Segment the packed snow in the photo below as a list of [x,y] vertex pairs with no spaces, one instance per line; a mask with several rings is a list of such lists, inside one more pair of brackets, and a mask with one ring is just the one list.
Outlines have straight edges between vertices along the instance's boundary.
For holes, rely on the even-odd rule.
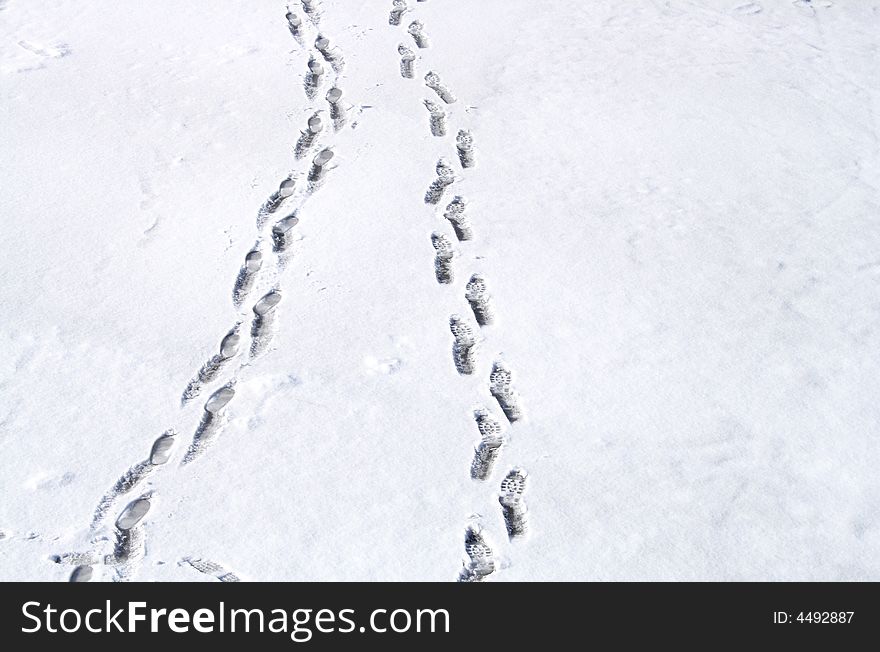
[[0,466],[0,579],[53,581],[478,580],[880,580],[880,190],[880,1],[823,0],[554,0],[326,0],[126,3],[4,0],[0,1],[1,265]]

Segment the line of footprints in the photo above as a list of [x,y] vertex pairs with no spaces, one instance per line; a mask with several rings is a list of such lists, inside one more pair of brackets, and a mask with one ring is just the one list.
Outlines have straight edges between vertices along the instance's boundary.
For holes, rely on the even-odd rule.
[[[298,214],[308,198],[324,184],[335,153],[330,147],[320,147],[321,140],[330,130],[324,130],[323,110],[312,107],[308,123],[293,147],[293,158],[298,161],[317,149],[306,172],[292,171],[259,209],[256,222],[258,233],[257,243],[247,254],[235,280],[232,295],[233,306],[240,312],[251,296],[260,296],[251,307],[249,345],[244,347],[246,311],[221,340],[218,352],[203,364],[182,392],[181,407],[198,398],[204,389],[226,377],[227,381],[207,398],[191,442],[182,458],[181,467],[192,463],[215,443],[228,421],[227,407],[234,398],[237,375],[244,368],[269,350],[277,327],[277,308],[282,299],[278,279],[290,261],[297,238],[294,227],[300,222]],[[118,503],[146,485],[172,458],[178,437],[175,429],[169,429],[153,442],[148,458],[129,468],[100,500],[91,522],[93,552],[74,552],[52,557],[55,562],[75,566],[70,577],[71,582],[89,582],[101,567],[112,569],[115,582],[133,579],[146,552],[144,521],[155,500],[155,490],[149,489],[124,506],[113,523],[109,537],[103,529],[107,517]],[[332,133],[339,132],[347,123],[350,108],[342,100],[342,92],[337,86],[344,64],[342,53],[320,31],[321,9],[318,0],[301,0],[301,10],[305,20],[289,5],[286,16],[288,29],[302,50],[310,37],[314,39],[303,84],[306,97],[312,101],[325,86],[330,86],[325,95]],[[179,563],[220,581],[239,581],[238,576],[210,560],[185,556]],[[288,215],[276,221],[270,229],[270,244],[264,245],[265,224],[283,207],[296,206]],[[331,67],[332,73],[327,75],[319,58]],[[112,546],[106,555],[95,550]],[[267,259],[274,259],[274,265],[266,265]]]
[[[473,315],[477,329],[462,315],[454,314],[449,318],[449,327],[453,338],[452,355],[454,365],[459,374],[470,375],[475,373],[479,343],[477,332],[495,321],[494,304],[483,275],[473,274],[466,283],[464,295]],[[475,448],[470,474],[473,479],[482,482],[489,480],[505,442],[505,429],[488,408],[479,408],[474,415],[480,439]],[[528,474],[524,469],[516,467],[510,470],[502,480],[498,499],[508,535],[511,539],[522,537],[528,532],[528,512],[524,499]],[[498,562],[489,539],[478,522],[472,522],[466,528],[464,545],[466,556],[457,580],[466,582],[481,581],[497,570]],[[422,100],[428,112],[430,132],[435,137],[446,137],[448,130],[449,116],[444,106],[454,104],[458,99],[435,71],[429,70],[424,76],[424,83],[437,97]],[[524,418],[519,397],[512,384],[512,373],[502,361],[494,361],[489,379],[489,390],[510,425]],[[402,43],[397,47],[400,58],[400,75],[405,79],[415,79],[418,58],[415,52],[429,47],[431,41],[422,22],[415,18],[405,28],[412,41],[412,46]],[[456,253],[454,241],[449,235],[436,231],[430,235],[434,251],[434,271],[438,284],[450,285],[455,282],[454,260]],[[467,211],[468,203],[464,197],[455,194],[446,205],[442,215],[448,222],[455,239],[461,243],[473,241],[474,233]],[[456,179],[455,169],[449,159],[441,158],[435,165],[436,177],[425,191],[424,202],[430,206],[439,206]],[[475,167],[476,157],[472,134],[465,130],[458,130],[455,141],[458,162],[463,170]],[[393,26],[403,26],[406,22],[403,16],[412,10],[406,0],[393,0],[388,22]]]

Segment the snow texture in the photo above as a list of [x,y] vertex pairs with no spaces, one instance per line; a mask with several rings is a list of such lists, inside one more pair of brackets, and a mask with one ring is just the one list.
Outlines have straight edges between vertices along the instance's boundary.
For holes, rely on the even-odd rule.
[[[880,218],[880,65],[880,1],[765,0],[557,1],[230,0],[224,3],[0,1],[0,90],[3,96],[0,303],[6,308],[0,324],[0,579],[73,581],[398,580],[880,580]],[[475,410],[485,410],[504,433],[487,441],[475,432]]]

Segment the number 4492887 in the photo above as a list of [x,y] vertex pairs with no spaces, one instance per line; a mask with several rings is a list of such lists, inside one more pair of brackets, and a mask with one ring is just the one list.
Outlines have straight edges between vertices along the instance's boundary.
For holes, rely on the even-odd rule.
[[854,611],[828,612],[817,612],[801,612],[796,616],[794,620],[800,623],[828,624],[850,623],[854,615]]

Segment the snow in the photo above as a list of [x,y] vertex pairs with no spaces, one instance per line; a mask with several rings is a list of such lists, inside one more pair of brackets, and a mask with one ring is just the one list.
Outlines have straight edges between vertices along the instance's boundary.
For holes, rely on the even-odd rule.
[[[633,2],[411,0],[399,26],[389,26],[390,0],[322,0],[318,30],[294,1],[304,35],[301,46],[288,29],[285,3],[80,2],[0,1],[0,151],[2,243],[0,345],[0,580],[68,580],[74,567],[52,559],[71,552],[113,555],[115,521],[132,501],[145,496],[144,557],[125,562],[138,580],[455,580],[466,562],[465,534],[472,526],[489,544],[496,564],[488,580],[880,580],[880,414],[875,387],[880,370],[880,215],[878,134],[880,2],[683,0]],[[153,442],[170,428],[177,432],[175,449],[90,530],[96,507],[123,474],[149,458]],[[487,482],[470,478],[481,407],[505,426],[505,443]],[[509,540],[498,498],[502,480],[515,467],[526,473],[527,536]],[[460,314],[479,336],[475,374],[457,374],[448,319]],[[226,385],[235,394],[217,414],[210,446],[181,466],[210,396]],[[509,425],[488,386],[494,362],[508,366],[524,418]],[[479,329],[464,292],[472,274],[483,275],[495,312],[494,323]],[[263,323],[268,350],[251,359],[253,305],[274,288],[282,298]],[[231,300],[238,272],[258,239],[264,264],[240,309]],[[443,210],[456,194],[465,197],[475,238],[458,243]],[[437,283],[431,233],[453,239],[453,283]],[[456,179],[436,207],[423,202],[441,157],[453,164]],[[223,360],[219,375],[182,407],[182,392],[213,355]],[[317,108],[324,126],[308,155],[296,161],[293,148]],[[272,226],[297,210],[290,251],[273,253]],[[306,192],[312,157],[327,146],[335,154],[318,188]],[[310,53],[327,65],[313,100],[302,89]],[[335,132],[324,95],[340,87],[348,123]],[[459,129],[473,134],[475,167],[462,169],[455,148]],[[292,173],[297,190],[270,216],[259,210]],[[345,61],[339,74],[312,46],[320,30]],[[449,113],[446,136],[433,137],[425,98]],[[423,83],[434,70],[457,99],[449,105]],[[416,53],[414,80],[400,77],[400,43]],[[231,361],[219,355],[222,340],[238,327],[242,343]],[[96,562],[93,580],[125,579],[129,572]],[[419,49],[407,29],[420,19],[429,47]]]

